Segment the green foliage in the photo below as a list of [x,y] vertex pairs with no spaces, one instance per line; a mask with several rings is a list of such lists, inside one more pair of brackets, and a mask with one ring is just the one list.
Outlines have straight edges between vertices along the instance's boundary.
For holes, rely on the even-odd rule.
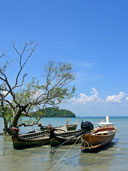
[[[9,106],[4,106],[4,117],[5,117],[8,124],[9,126],[13,118],[13,114],[12,111]],[[0,106],[0,117],[2,117],[2,113],[1,110],[2,110]]]
[[[33,53],[33,50],[34,52],[36,46],[35,46],[30,50],[30,54],[26,57],[25,61],[23,61],[23,56],[27,56],[23,53],[25,53],[28,47],[31,43],[29,44],[25,44],[23,49],[20,53],[17,48],[16,48],[14,43],[14,48],[16,52],[19,57],[19,70],[17,71],[15,80],[13,84],[8,80],[10,80],[6,74],[7,73],[3,73],[3,69],[7,67],[7,64],[1,68],[0,69],[0,75],[1,73],[0,82],[0,95],[2,104],[4,111],[2,113],[2,117],[9,123],[11,123],[10,126],[17,126],[18,120],[22,119],[22,116],[34,116],[38,118],[39,117],[75,117],[75,114],[70,111],[62,109],[60,110],[57,108],[46,108],[50,106],[55,106],[59,105],[63,101],[72,97],[75,91],[75,87],[69,84],[74,80],[74,75],[72,71],[72,67],[71,64],[63,63],[56,64],[52,61],[50,61],[43,71],[43,76],[41,81],[41,78],[38,82],[35,78],[31,79],[33,80],[25,86],[24,85],[25,78],[27,75],[26,73],[21,76],[21,73],[28,60]],[[43,108],[41,109],[37,110],[37,109],[41,106]],[[34,113],[30,113],[33,111],[38,110]],[[7,104],[7,109],[6,107]]]
[[75,114],[72,112],[68,110],[64,109],[60,109],[57,107],[49,107],[45,109],[40,109],[35,112],[33,112],[32,111],[31,116],[36,117],[36,116],[45,117],[75,117]]

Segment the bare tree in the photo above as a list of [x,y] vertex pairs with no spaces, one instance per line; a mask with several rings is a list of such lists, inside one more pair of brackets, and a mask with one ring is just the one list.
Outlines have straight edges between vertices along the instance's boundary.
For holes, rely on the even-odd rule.
[[[75,90],[75,89],[72,85],[71,89],[69,85],[74,78],[71,64],[62,63],[56,64],[55,65],[53,61],[50,61],[46,67],[44,69],[43,73],[42,82],[40,79],[40,82],[34,79],[23,88],[25,77],[27,76],[26,72],[21,78],[21,73],[29,59],[32,55],[37,45],[30,43],[29,44],[25,43],[23,48],[21,52],[19,52],[14,43],[13,47],[15,51],[19,58],[19,69],[16,75],[14,84],[12,86],[11,84],[8,77],[6,73],[6,68],[9,63],[7,62],[1,67],[0,68],[0,98],[2,110],[2,115],[5,121],[4,120],[6,132],[9,130],[7,126],[6,119],[4,111],[4,106],[8,105],[10,109],[10,115],[12,115],[12,119],[11,123],[9,127],[14,126],[16,127],[18,125],[18,121],[19,119],[22,115],[29,116],[30,111],[34,108],[38,106],[42,106],[42,108],[46,108],[45,107],[50,105],[54,106],[59,104],[64,100],[70,98],[73,94]],[[28,51],[29,53],[26,58],[24,62],[23,61],[23,55],[24,57],[26,51]],[[0,56],[3,58],[5,54],[4,54]],[[7,97],[10,96],[10,99]],[[29,47],[29,51],[28,50]]]
[[[6,63],[2,65],[4,66],[0,66],[0,94],[1,110],[2,116],[4,120],[4,127],[5,133],[8,132],[8,125],[7,120],[5,116],[4,109],[5,106],[10,106],[10,108],[11,112],[15,112],[15,109],[18,109],[18,113],[20,113],[25,110],[25,106],[19,106],[21,105],[17,103],[16,98],[16,90],[21,87],[23,86],[26,75],[27,76],[26,72],[21,79],[21,73],[23,70],[30,57],[31,57],[36,48],[37,44],[35,44],[31,41],[30,43],[25,43],[23,48],[20,53],[16,47],[14,42],[13,44],[13,48],[15,51],[18,57],[18,62],[19,60],[18,66],[19,64],[19,69],[16,74],[14,83],[15,84],[11,85],[11,81],[9,79],[8,75],[6,74],[6,70],[10,62],[6,61],[4,62]],[[0,59],[4,58],[6,55],[4,52],[0,57]],[[26,52],[27,52],[27,56],[23,62],[23,57],[24,57]],[[14,118],[17,118],[19,114],[18,115],[16,113]],[[7,97],[10,96],[10,99]],[[16,126],[15,122],[14,123]]]

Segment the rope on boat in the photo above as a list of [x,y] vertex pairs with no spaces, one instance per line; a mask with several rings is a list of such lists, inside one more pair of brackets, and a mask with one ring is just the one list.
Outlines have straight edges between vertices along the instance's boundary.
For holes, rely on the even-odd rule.
[[60,159],[49,171],[53,171],[56,167],[61,161],[69,152],[74,146],[77,142],[79,139],[79,137],[78,137],[74,144],[68,149]]
[[83,140],[82,138],[81,141],[82,146],[84,146],[84,148],[87,144],[88,148],[91,146],[92,146],[92,145],[88,143],[85,139]]
[[52,148],[50,154],[52,154],[53,155],[59,147],[60,147],[70,141],[74,138],[77,138],[78,136],[77,142],[79,138],[83,133],[84,135],[85,131],[84,131],[80,132],[80,133],[73,136],[62,143],[56,147]]

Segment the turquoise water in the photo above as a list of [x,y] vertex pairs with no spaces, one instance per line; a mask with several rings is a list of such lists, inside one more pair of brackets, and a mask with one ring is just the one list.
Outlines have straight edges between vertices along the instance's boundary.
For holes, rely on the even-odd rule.
[[[57,150],[53,156],[50,155],[50,150],[51,150],[49,146],[44,146],[40,147],[21,150],[17,150],[13,149],[12,144],[11,137],[5,136],[0,136],[0,170],[5,171],[22,171],[20,170],[29,171],[48,171],[52,170],[57,171],[61,169],[61,171],[103,171],[123,171],[128,170],[128,131],[128,117],[114,117],[109,120],[114,123],[117,128],[117,133],[110,147],[101,151],[97,153],[85,153],[81,152],[79,144],[72,146],[64,146]],[[48,125],[49,123],[55,126],[64,125],[66,121],[66,118],[43,118],[41,121],[43,125]],[[104,119],[103,117],[87,117],[85,118],[79,118],[82,120],[87,121],[85,120],[91,121],[94,125]],[[0,132],[2,132],[3,124],[2,118],[0,118]],[[78,118],[71,118],[70,123],[77,122]],[[27,129],[22,128],[21,131],[22,133],[28,131],[28,127]],[[31,128],[35,130],[35,127]],[[79,124],[78,128],[81,126]]]

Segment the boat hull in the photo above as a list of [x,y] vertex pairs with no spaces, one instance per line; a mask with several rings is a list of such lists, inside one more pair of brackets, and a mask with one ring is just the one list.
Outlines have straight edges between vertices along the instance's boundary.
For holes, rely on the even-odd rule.
[[[80,137],[78,138],[74,138],[71,140],[69,142],[67,138],[59,137],[55,137],[57,138],[51,138],[50,143],[51,146],[54,147],[55,147],[63,143],[65,144],[62,145],[71,145],[75,143],[80,143]],[[66,143],[63,142],[68,141]]]
[[53,138],[52,136],[50,140],[50,145],[53,147],[57,146],[63,143],[65,143],[62,145],[70,145],[76,143],[80,143],[80,136],[77,137],[78,133],[79,135],[81,131],[79,130],[75,131],[71,131],[66,133],[57,134],[54,134]]
[[18,137],[13,136],[12,139],[13,143],[13,147],[16,149],[29,148],[38,146],[45,145],[50,143],[50,138],[49,137],[45,138],[35,139],[25,139]]
[[67,129],[70,130],[76,130],[77,124],[69,124],[71,125],[67,125]]
[[[105,133],[107,129],[106,127],[105,130],[103,134],[98,135],[98,130],[96,134],[85,134],[81,136],[81,147],[79,147],[83,150],[90,150],[97,149],[101,148],[100,149],[105,146],[111,143],[116,133],[116,128],[112,128],[112,129],[111,133],[107,134],[105,134]],[[108,130],[110,131],[110,127]],[[99,131],[100,133],[100,128]]]
[[32,147],[38,146],[45,145],[50,143],[50,135],[48,131],[40,131],[38,132],[30,133],[19,135],[21,134],[14,134],[12,137],[13,147],[17,149],[27,148]]

